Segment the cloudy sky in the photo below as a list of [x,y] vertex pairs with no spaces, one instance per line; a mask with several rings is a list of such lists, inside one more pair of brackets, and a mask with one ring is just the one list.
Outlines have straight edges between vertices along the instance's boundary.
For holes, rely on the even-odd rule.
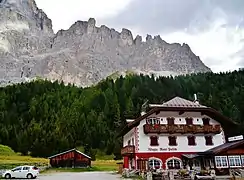
[[36,0],[38,7],[44,10],[48,16],[52,19],[55,31],[62,29],[68,29],[76,20],[87,20],[91,17],[95,17],[98,26],[104,24],[119,31],[124,27],[131,30],[134,36],[140,33],[144,38],[147,34],[156,35],[161,35],[161,38],[171,43],[176,42],[182,43],[184,42],[189,44],[194,53],[200,57],[206,65],[210,67],[214,72],[234,70],[244,66],[244,0],[67,0]]

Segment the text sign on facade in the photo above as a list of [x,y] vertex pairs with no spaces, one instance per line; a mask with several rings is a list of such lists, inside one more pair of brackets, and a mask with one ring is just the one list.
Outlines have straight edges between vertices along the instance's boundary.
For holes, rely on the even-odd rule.
[[177,148],[148,148],[148,151],[155,151],[153,152],[162,151],[177,151]]
[[240,136],[229,137],[228,140],[229,142],[233,141],[242,140],[243,139],[243,135],[238,135]]

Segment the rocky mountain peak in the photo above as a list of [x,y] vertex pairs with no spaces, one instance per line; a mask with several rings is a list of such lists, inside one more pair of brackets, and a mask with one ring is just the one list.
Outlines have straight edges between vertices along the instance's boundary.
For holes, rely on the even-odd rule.
[[34,0],[0,0],[0,16],[1,14],[0,21],[3,23],[4,20],[6,24],[12,23],[16,23],[16,21],[22,20],[22,22],[26,23],[26,26],[28,23],[29,28],[33,30],[40,30],[45,33],[48,33],[53,34],[52,23],[52,22],[42,10],[38,8]]
[[166,42],[158,35],[153,37],[148,34],[145,42],[138,34],[134,39],[130,30],[124,28],[119,32],[104,25],[97,27],[95,18],[91,18],[86,21],[77,21],[67,30],[61,30],[54,34],[52,28],[52,22],[42,10],[37,7],[34,0],[0,0],[0,57],[1,61],[0,68],[0,84],[22,82],[37,77],[46,78],[50,80],[61,80],[67,83],[73,83],[79,86],[89,86],[116,72],[129,72],[162,75],[175,75],[200,72],[207,72],[211,70],[203,64],[199,57],[195,55],[187,44],[182,44],[176,43],[170,44]]

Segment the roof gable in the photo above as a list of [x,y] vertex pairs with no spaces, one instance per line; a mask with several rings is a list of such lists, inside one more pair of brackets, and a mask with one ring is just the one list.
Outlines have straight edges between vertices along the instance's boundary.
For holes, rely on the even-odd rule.
[[207,107],[195,102],[184,99],[180,97],[176,97],[162,104],[162,107]]
[[74,151],[90,159],[91,159],[91,157],[79,151],[74,148],[75,149],[73,149],[66,151],[65,151],[61,153],[56,154],[52,156],[48,157],[48,159],[50,159],[64,154]]

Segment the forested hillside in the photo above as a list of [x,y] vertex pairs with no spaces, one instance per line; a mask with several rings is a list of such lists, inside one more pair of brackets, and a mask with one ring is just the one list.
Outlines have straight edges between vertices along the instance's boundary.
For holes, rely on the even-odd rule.
[[51,83],[51,82],[39,80],[31,83],[21,84],[5,87],[0,89],[0,144],[8,145],[16,151],[25,154],[29,152],[34,156],[40,156],[45,157],[51,155],[56,152],[79,146],[86,146],[86,148],[99,149],[104,151],[108,154],[119,154],[120,151],[121,141],[115,137],[118,132],[125,123],[125,119],[139,116],[141,106],[147,98],[150,103],[161,103],[175,96],[179,96],[193,100],[193,94],[197,93],[201,104],[213,107],[225,115],[243,124],[244,114],[244,71],[235,72],[229,73],[224,73],[218,74],[210,73],[184,76],[180,76],[175,78],[169,77],[163,77],[157,78],[146,76],[128,76],[124,78],[120,78],[115,81],[108,79],[93,87],[82,89],[71,85],[66,86],[57,82]]

